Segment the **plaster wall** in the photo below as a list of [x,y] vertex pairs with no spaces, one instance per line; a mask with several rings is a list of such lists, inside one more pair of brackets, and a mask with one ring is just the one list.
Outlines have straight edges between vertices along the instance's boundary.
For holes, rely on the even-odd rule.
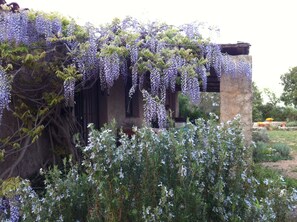
[[134,102],[136,102],[135,106],[137,106],[138,110],[138,114],[132,117],[127,117],[126,114],[125,90],[124,80],[123,82],[121,78],[120,78],[114,83],[114,85],[110,90],[109,94],[106,101],[107,105],[107,121],[109,122],[115,119],[119,127],[127,128],[131,128],[133,126],[141,126],[143,122],[143,99],[141,93],[138,94],[138,100]]

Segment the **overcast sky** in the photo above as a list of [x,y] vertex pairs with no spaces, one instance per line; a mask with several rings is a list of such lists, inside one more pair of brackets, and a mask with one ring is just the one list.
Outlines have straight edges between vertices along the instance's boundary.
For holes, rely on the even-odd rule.
[[180,1],[176,0],[112,0],[85,0],[81,1],[59,0],[17,0],[21,7],[27,7],[34,10],[39,10],[47,12],[57,11],[66,16],[72,17],[81,23],[90,22],[96,25],[110,22],[114,17],[123,18],[128,15],[143,21],[153,21],[158,20],[169,24],[178,25],[195,21],[204,22],[211,26],[215,26],[220,29],[220,33],[216,40],[219,43],[235,43],[238,41],[251,43],[250,53],[253,58],[253,79],[260,89],[267,88],[280,95],[282,88],[280,81],[280,75],[288,72],[290,68],[297,66],[297,61],[296,57],[297,49],[297,30],[296,26],[297,20],[296,6],[295,0],[202,0],[184,0]]

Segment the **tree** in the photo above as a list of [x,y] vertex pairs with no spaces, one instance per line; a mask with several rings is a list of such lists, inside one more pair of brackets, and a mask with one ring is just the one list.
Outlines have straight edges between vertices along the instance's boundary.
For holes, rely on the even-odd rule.
[[293,67],[295,68],[291,68],[288,73],[286,73],[281,76],[282,85],[284,86],[283,92],[281,96],[281,100],[286,104],[284,105],[293,105],[296,109],[297,107],[297,67]]
[[253,121],[262,121],[263,119],[263,113],[261,109],[261,108],[263,105],[263,100],[261,91],[259,89],[255,83],[254,81],[252,84],[253,99],[253,103],[252,114]]
[[277,106],[280,101],[280,98],[276,96],[276,94],[271,90],[267,88],[264,88],[264,94],[268,97],[269,101],[267,103],[272,105],[273,106]]

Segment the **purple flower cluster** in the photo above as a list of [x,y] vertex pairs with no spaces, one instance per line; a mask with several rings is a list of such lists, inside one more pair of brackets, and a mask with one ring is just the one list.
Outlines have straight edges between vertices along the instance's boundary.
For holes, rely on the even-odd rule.
[[170,59],[168,63],[169,65],[169,67],[163,71],[165,77],[164,78],[164,83],[166,88],[170,86],[171,91],[174,92],[175,92],[176,80],[178,74],[177,63],[176,58],[174,57]]
[[62,31],[62,23],[60,19],[56,18],[52,21],[52,32],[57,35],[60,35]]
[[64,91],[65,105],[68,106],[73,106],[74,102],[74,97],[75,83],[75,79],[73,78],[69,78],[64,81]]
[[157,43],[156,52],[157,53],[161,53],[162,50],[166,47],[166,43],[162,41],[160,41]]
[[28,17],[27,13],[2,13],[0,16],[1,21],[0,22],[0,42],[7,41],[13,42],[20,43],[28,44],[28,37],[29,39],[28,32]]
[[144,104],[144,118],[146,122],[146,124],[150,125],[151,122],[156,119],[157,108],[157,104],[156,102],[150,94],[145,90],[142,90],[145,103]]
[[158,124],[159,128],[163,128],[166,127],[166,122],[167,116],[166,112],[165,105],[161,103],[156,101],[156,98],[152,97],[146,90],[142,90],[145,103],[144,104],[144,115],[146,123],[146,124],[150,125],[153,121],[158,120]]
[[160,72],[157,68],[153,68],[151,71],[150,75],[151,85],[151,92],[152,96],[154,96],[158,95],[159,90],[161,82],[161,79]]
[[138,69],[137,64],[136,64],[132,66],[132,85],[137,85],[138,81]]
[[201,35],[199,29],[200,29],[199,24],[193,23],[191,24],[187,24],[183,25],[180,27],[181,29],[189,39],[196,39],[201,37]]
[[197,77],[189,76],[186,70],[184,70],[182,76],[181,83],[182,93],[185,95],[189,97],[190,101],[194,104],[198,104],[200,101],[200,90],[199,81]]
[[242,58],[232,58],[232,56],[226,55],[223,56],[222,65],[222,72],[227,75],[234,77],[237,75],[249,77],[247,78],[251,79],[252,77],[252,68],[250,63]]
[[103,69],[100,70],[104,72],[103,76],[102,74],[99,76],[104,78],[99,80],[103,83],[106,82],[106,85],[109,90],[113,85],[114,83],[114,81],[118,79],[120,74],[120,60],[118,55],[115,51],[113,54],[104,56],[101,62],[103,66]]
[[[166,91],[169,87],[174,93],[178,75],[181,77],[181,87],[184,94],[189,96],[192,102],[197,103],[200,99],[200,80],[202,84],[202,91],[207,89],[207,73],[213,68],[219,78],[223,72],[230,75],[241,74],[251,76],[251,68],[249,63],[244,61],[234,62],[231,57],[222,55],[219,45],[211,43],[198,43],[201,38],[199,31],[200,25],[196,23],[184,25],[178,28],[162,24],[154,23],[144,25],[131,18],[126,18],[122,23],[118,22],[96,29],[90,26],[84,30],[88,33],[89,39],[80,44],[74,39],[76,24],[72,20],[66,29],[66,37],[60,40],[66,45],[72,62],[83,76],[83,80],[100,79],[101,89],[110,89],[121,74],[126,83],[129,74],[132,78],[132,86],[138,86],[142,89],[145,76],[150,72],[150,96],[161,96],[161,104],[165,104],[166,96]],[[37,15],[35,20],[29,19],[27,13],[1,13],[0,18],[0,42],[8,41],[27,44],[42,40],[49,46],[53,43],[52,39],[59,39],[62,34],[62,21],[58,18],[53,19],[41,13]],[[74,92],[75,80],[68,80],[64,82],[65,101],[72,100]],[[0,85],[1,98],[0,109],[0,117],[7,106],[10,99],[3,99],[10,96],[8,89]],[[190,50],[194,45],[202,50],[196,55],[185,46],[179,38],[189,38],[184,42],[189,42]],[[204,64],[198,63],[202,56],[208,61]]]
[[0,124],[1,122],[1,121],[4,109],[8,109],[10,101],[11,96],[10,91],[10,86],[5,72],[0,66]]
[[202,82],[202,90],[205,91],[206,91],[207,87],[207,74],[205,66],[201,65],[202,66],[197,66],[196,69],[196,74],[197,72]]
[[104,57],[103,58],[103,66],[104,78],[106,82],[108,88],[111,88],[109,87],[113,86],[114,81],[114,77],[112,75],[111,65],[111,61],[110,56],[106,56]]
[[104,57],[100,57],[99,60],[99,74],[100,80],[101,90],[102,90],[106,89],[107,85],[106,80],[104,69],[104,63],[105,65],[104,60],[105,60]]
[[1,13],[0,18],[0,42],[6,41],[13,42],[17,44],[21,43],[27,45],[34,43],[41,39],[45,39],[56,36],[56,37],[60,35],[62,31],[62,23],[60,19],[56,18],[52,20],[41,14],[37,15],[34,21],[29,19],[27,12],[16,13],[12,13],[6,12],[8,13]]
[[187,92],[188,90],[188,72],[185,68],[182,70],[181,79],[181,88],[182,92]]
[[248,77],[250,80],[252,77],[252,68],[250,63],[246,61],[242,60],[241,59],[238,63],[238,70],[240,71],[238,71],[240,75],[244,75]]
[[18,222],[20,218],[19,206],[18,208],[19,203],[19,199],[16,195],[16,197],[9,199],[4,197],[0,198],[0,219],[5,220],[3,221]]
[[158,42],[155,38],[151,37],[148,41],[149,48],[151,52],[156,53],[157,49]]
[[36,29],[38,33],[45,36],[46,37],[50,37],[52,34],[52,30],[51,21],[42,15],[40,14],[38,15],[37,16],[35,22]]
[[158,124],[159,128],[164,128],[166,127],[167,119],[167,115],[165,107],[165,105],[161,103],[159,104],[158,104],[157,108],[157,112]]
[[210,69],[210,67],[213,67],[216,72],[217,76],[220,77],[222,72],[222,59],[223,59],[220,47],[218,44],[214,44],[212,43],[205,46],[204,49],[205,56],[208,62],[207,61],[206,68],[208,72]]
[[137,62],[138,58],[138,53],[137,42],[135,42],[132,46],[128,47],[130,46],[126,47],[130,50],[131,63],[134,64]]
[[97,75],[99,70],[99,60],[97,56],[97,46],[96,41],[94,36],[89,37],[88,46],[84,51],[83,49],[82,54],[79,60],[79,64],[83,64],[80,66],[83,68],[79,69],[80,73],[84,74],[84,80],[92,78],[96,78]]
[[224,74],[229,74],[227,75],[235,76],[236,74],[236,65],[235,61],[231,58],[232,57],[228,55],[224,55],[223,58],[223,70]]

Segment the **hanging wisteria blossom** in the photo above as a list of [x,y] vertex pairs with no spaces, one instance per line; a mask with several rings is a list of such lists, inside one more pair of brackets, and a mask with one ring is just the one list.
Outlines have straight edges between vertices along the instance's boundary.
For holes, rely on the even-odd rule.
[[0,66],[0,124],[1,122],[4,109],[8,109],[10,101],[11,96],[10,92],[10,88],[6,73],[5,72]]
[[64,93],[65,101],[65,105],[68,106],[72,107],[74,103],[74,95],[75,83],[75,79],[73,78],[69,78],[64,81]]
[[[84,82],[100,81],[101,90],[110,90],[121,75],[126,86],[127,79],[132,77],[132,88],[130,92],[131,96],[137,90],[145,89],[144,97],[146,101],[144,109],[146,122],[159,121],[159,127],[164,126],[166,111],[165,107],[166,101],[166,94],[169,90],[175,93],[176,85],[180,84],[182,93],[190,97],[191,102],[198,103],[200,99],[200,89],[207,91],[207,77],[212,68],[220,79],[221,74],[236,75],[245,75],[251,78],[251,64],[246,60],[235,61],[228,55],[222,54],[220,46],[203,39],[199,29],[200,23],[188,24],[176,27],[154,22],[147,24],[143,24],[132,18],[127,18],[122,21],[114,20],[111,24],[103,25],[97,28],[90,25],[82,28],[86,34],[76,38],[77,26],[73,20],[64,24],[60,18],[48,16],[42,13],[29,16],[28,12],[23,13],[0,13],[0,43],[7,42],[27,45],[45,42],[48,52],[59,44],[65,46],[67,54],[67,64],[74,64],[76,69],[83,77]],[[2,70],[1,76],[0,115],[7,106],[10,100],[9,88],[5,75]],[[74,99],[75,79],[70,78],[64,82],[64,96],[67,104]]]

